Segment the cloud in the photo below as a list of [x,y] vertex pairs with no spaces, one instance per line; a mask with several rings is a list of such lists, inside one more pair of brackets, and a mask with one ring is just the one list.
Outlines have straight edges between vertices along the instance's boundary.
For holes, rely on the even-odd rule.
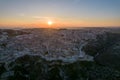
[[25,14],[23,13],[19,13],[18,16],[25,16]]
[[32,16],[32,18],[39,19],[55,19],[55,17],[48,17],[36,16]]
[[45,17],[37,16],[32,16],[32,18],[37,19],[47,19],[49,17]]

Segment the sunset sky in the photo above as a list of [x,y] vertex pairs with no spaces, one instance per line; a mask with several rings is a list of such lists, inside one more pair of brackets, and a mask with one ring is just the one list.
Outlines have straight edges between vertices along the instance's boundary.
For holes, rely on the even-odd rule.
[[[85,27],[110,26],[120,26],[120,0],[0,0],[0,26],[3,27],[16,27],[20,26],[29,27],[83,27],[87,26]],[[49,22],[51,22],[53,23],[49,25]]]

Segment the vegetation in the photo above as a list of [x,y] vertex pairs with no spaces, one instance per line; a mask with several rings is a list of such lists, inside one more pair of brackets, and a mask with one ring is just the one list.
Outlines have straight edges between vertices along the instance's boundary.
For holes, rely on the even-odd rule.
[[96,41],[94,40],[90,41],[83,49],[87,54],[94,56],[95,61],[100,64],[103,65],[109,66],[117,69],[120,70],[120,62],[119,64],[120,58],[120,33],[113,33],[107,32],[106,34],[102,35],[98,35]]
[[68,64],[53,64],[52,66],[51,62],[46,62],[48,61],[42,60],[40,57],[36,56],[32,56],[26,55],[24,56],[19,58],[14,62],[9,65],[10,69],[10,71],[14,71],[14,75],[12,76],[10,76],[4,79],[11,80],[17,80],[15,79],[20,80],[119,80],[120,78],[120,71],[109,67],[100,65],[94,62],[82,61],[78,61],[74,63]]
[[100,35],[99,34],[96,38],[96,40],[90,40],[86,46],[84,46],[82,50],[86,52],[88,54],[94,56],[98,53],[103,53],[116,43],[118,42],[119,43],[120,38],[120,34],[118,33],[113,33],[107,32],[107,33]]

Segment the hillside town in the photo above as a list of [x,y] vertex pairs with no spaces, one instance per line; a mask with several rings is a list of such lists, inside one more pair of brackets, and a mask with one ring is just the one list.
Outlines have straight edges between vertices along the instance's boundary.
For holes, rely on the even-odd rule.
[[93,61],[93,57],[89,55],[87,55],[83,50],[82,52],[82,47],[86,45],[88,40],[94,40],[96,39],[96,35],[100,34],[104,34],[105,31],[103,29],[102,31],[98,30],[97,29],[93,31],[88,29],[88,30],[83,29],[79,30],[75,29],[57,29],[59,30],[53,29],[25,29],[21,30],[1,30],[0,39],[0,53],[1,51],[0,57],[1,55],[0,61],[7,61],[7,62],[15,60],[17,58],[26,54],[33,55],[38,55],[45,59],[49,61],[54,60],[61,60],[64,62],[73,62],[77,60]]

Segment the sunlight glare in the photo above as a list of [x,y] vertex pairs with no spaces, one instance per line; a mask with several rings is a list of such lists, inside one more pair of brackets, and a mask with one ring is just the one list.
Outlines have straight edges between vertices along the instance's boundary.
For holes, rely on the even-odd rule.
[[52,25],[54,23],[52,21],[48,21],[48,25]]

